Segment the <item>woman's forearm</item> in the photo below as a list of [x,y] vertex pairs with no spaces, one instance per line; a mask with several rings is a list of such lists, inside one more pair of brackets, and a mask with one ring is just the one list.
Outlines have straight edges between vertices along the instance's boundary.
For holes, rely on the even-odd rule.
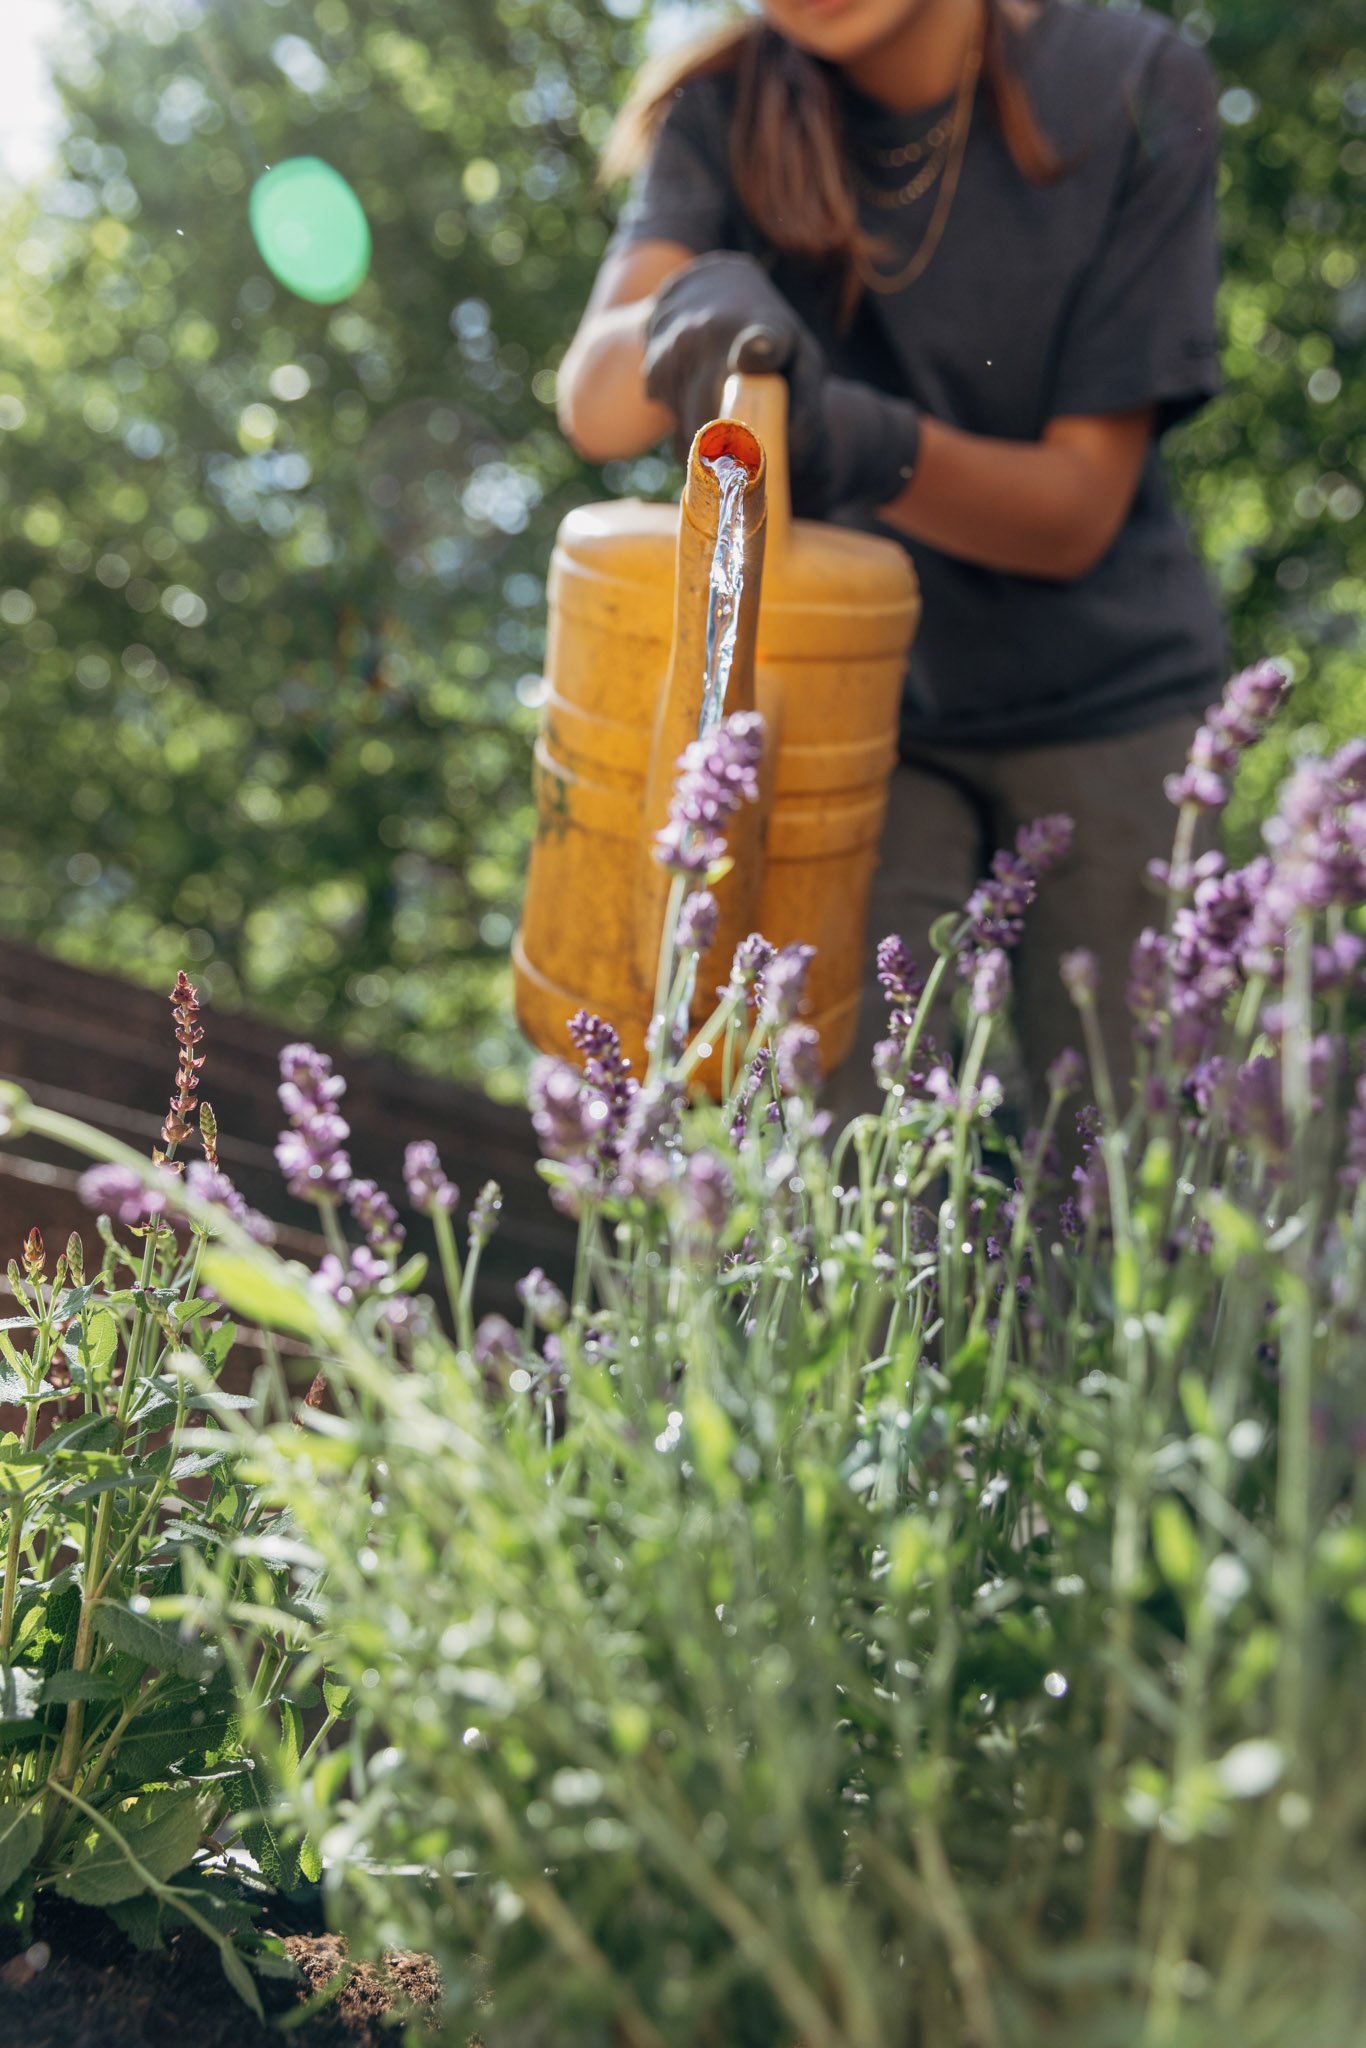
[[1040,442],[1017,442],[967,433],[925,417],[915,474],[902,493],[879,514],[885,522],[945,553],[1003,572],[1069,582],[1089,573],[1109,549],[1127,517],[1153,427],[1150,408],[1120,415],[1052,421]]
[[601,462],[639,454],[670,434],[674,425],[669,411],[645,396],[643,368],[646,329],[654,297],[602,309],[583,321],[557,374],[557,411],[560,428],[579,454],[590,461]]

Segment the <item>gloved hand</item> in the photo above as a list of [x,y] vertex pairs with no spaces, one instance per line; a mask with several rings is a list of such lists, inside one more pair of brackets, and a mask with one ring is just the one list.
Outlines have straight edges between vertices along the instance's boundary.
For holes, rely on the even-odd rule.
[[789,459],[795,512],[819,519],[846,505],[882,506],[898,495],[915,466],[919,445],[919,413],[912,404],[862,384],[829,375],[819,344],[754,258],[737,252],[715,252],[699,257],[671,277],[658,293],[649,323],[644,365],[647,394],[672,410],[677,422],[676,446],[683,459],[697,430],[717,413],[736,342],[749,328],[762,327],[772,339],[771,368],[782,371],[789,383]]
[[755,259],[742,253],[721,251],[699,256],[665,282],[657,295],[647,331],[644,367],[646,393],[673,413],[677,424],[676,449],[683,460],[699,427],[717,416],[736,341],[748,329],[763,327],[773,339],[770,366],[786,375],[790,390],[790,445],[794,467],[800,445],[818,423],[819,394],[826,370],[819,345]]
[[920,412],[913,403],[852,380],[827,375],[822,381],[818,402],[818,427],[810,436],[810,451],[800,469],[792,463],[793,509],[801,516],[823,519],[841,507],[856,505],[878,509],[897,497],[915,471],[920,447]]

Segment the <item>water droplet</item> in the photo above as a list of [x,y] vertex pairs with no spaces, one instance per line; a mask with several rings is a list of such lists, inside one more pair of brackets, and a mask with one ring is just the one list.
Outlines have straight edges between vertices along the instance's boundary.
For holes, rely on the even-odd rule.
[[1043,1681],[1044,1690],[1053,1698],[1062,1698],[1068,1691],[1068,1679],[1058,1671],[1048,1672]]

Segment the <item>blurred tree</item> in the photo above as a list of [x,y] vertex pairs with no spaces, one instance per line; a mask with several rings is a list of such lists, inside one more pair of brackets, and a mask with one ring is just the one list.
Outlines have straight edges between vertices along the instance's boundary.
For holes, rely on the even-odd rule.
[[[510,1092],[517,1084],[505,961],[530,824],[527,782],[548,553],[562,511],[601,490],[555,433],[553,372],[590,282],[606,231],[592,163],[640,40],[631,0],[73,0],[60,80],[71,128],[58,172],[11,211],[0,277],[0,927],[157,983],[184,961],[220,1000],[248,999],[291,1020]],[[1340,732],[1363,727],[1362,618],[1366,586],[1366,271],[1356,222],[1366,195],[1366,44],[1355,0],[1163,0],[1188,35],[1209,43],[1224,80],[1227,395],[1171,444],[1186,502],[1226,595],[1239,657],[1285,650],[1310,677],[1299,712]],[[341,307],[311,306],[270,281],[250,241],[246,196],[261,168],[296,153],[321,155],[355,185],[375,233],[370,279]],[[608,471],[608,486],[659,491],[672,472],[655,458]],[[1242,796],[1244,828],[1289,741],[1254,762]]]
[[[18,208],[0,275],[0,688],[7,733],[0,804],[0,919],[8,930],[158,982],[182,959],[220,999],[241,995],[293,1019],[503,1088],[516,1085],[504,966],[529,828],[529,739],[549,546],[566,505],[599,492],[555,431],[553,367],[589,285],[606,232],[591,183],[614,81],[635,54],[630,27],[595,5],[519,0],[458,8],[437,0],[73,3],[60,80],[71,128],[59,173]],[[271,281],[251,243],[246,195],[263,165],[300,153],[320,155],[352,180],[375,232],[371,278],[341,307],[306,304]]]

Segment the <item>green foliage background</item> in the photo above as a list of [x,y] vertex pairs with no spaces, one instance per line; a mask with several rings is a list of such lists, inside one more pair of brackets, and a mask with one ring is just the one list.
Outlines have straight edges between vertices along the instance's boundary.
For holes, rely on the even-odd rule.
[[[295,1023],[510,1093],[519,1080],[505,964],[530,825],[527,785],[548,556],[559,517],[605,485],[563,446],[553,423],[554,373],[599,259],[608,211],[593,191],[593,160],[643,38],[635,0],[73,0],[59,58],[70,129],[57,174],[7,207],[0,233],[0,930],[157,983],[184,962],[218,1002],[249,1001]],[[1175,2],[1187,33],[1209,42],[1224,79],[1227,395],[1171,445],[1183,494],[1229,606],[1238,657],[1285,650],[1310,677],[1299,714],[1339,733],[1360,728],[1366,553],[1366,271],[1352,219],[1366,201],[1366,35],[1353,0]],[[343,307],[314,307],[270,284],[247,232],[246,193],[262,166],[298,153],[324,156],[356,185],[375,233],[372,275]],[[1290,738],[1253,763],[1237,814],[1246,833]],[[654,458],[608,469],[606,488],[661,491],[671,472]]]

